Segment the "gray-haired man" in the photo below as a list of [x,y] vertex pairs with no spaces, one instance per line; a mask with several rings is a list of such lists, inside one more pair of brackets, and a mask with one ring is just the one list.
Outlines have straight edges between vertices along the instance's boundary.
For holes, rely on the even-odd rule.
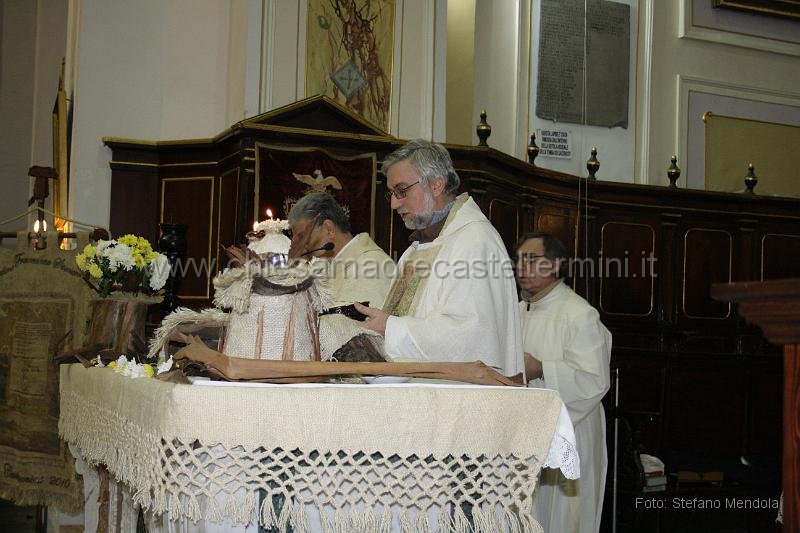
[[354,302],[368,301],[371,305],[380,306],[383,302],[391,284],[394,271],[394,264],[391,259],[370,237],[368,233],[363,233],[353,236],[349,220],[343,209],[331,195],[323,192],[316,192],[307,195],[299,200],[292,208],[288,216],[289,225],[294,235],[305,233],[309,225],[315,223],[303,252],[308,256],[312,255],[330,260],[328,272],[321,282],[329,289],[334,305],[348,305]]
[[401,216],[407,228],[415,230],[411,237],[413,242],[400,258],[397,277],[382,310],[356,305],[357,309],[368,316],[365,327],[384,335],[386,355],[394,358],[434,361],[482,361],[509,376],[523,372],[523,356],[513,267],[500,236],[468,194],[457,195],[460,181],[447,150],[440,145],[423,140],[414,140],[389,155],[383,162],[382,169],[387,178],[390,206]]

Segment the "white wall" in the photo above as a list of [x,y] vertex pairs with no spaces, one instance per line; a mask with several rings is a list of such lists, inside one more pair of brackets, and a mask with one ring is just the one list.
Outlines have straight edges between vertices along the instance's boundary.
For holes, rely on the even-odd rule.
[[[35,33],[30,29],[36,27],[37,6],[35,2],[4,0],[0,5],[0,51],[2,55],[0,61],[0,183],[3,193],[0,197],[0,220],[5,220],[25,210],[29,196],[29,180],[27,176],[31,158],[32,134],[31,126],[34,100],[34,70],[36,54]],[[6,231],[13,231],[22,227],[18,222],[1,228]]]
[[[306,0],[36,0],[0,0],[0,178],[4,193],[0,199],[0,214],[7,217],[22,210],[29,195],[28,167],[32,164],[51,164],[50,111],[65,41],[69,41],[67,84],[73,88],[74,116],[71,161],[71,216],[87,222],[106,226],[109,218],[110,154],[100,139],[110,136],[156,140],[213,136],[241,118],[304,98]],[[568,167],[539,158],[538,165],[583,175],[589,146],[599,145],[601,162],[600,179],[662,183],[672,153],[685,159],[687,131],[699,117],[689,116],[684,79],[707,87],[721,97],[745,93],[786,105],[799,99],[800,55],[734,46],[741,38],[711,42],[679,36],[684,25],[680,9],[693,6],[692,0],[630,2],[638,8],[638,51],[636,68],[634,117],[630,123],[635,137],[618,148],[608,149],[609,131],[588,135]],[[538,0],[480,1],[476,2],[475,86],[470,121],[473,129],[480,109],[486,107],[494,130],[488,144],[522,159],[529,132],[536,127],[534,93]],[[403,138],[444,138],[446,4],[441,0],[397,0],[391,133]],[[62,21],[66,4],[69,21],[66,38]],[[633,170],[614,170],[614,163]]]
[[[721,35],[722,43],[679,37],[683,24],[681,8],[691,9],[692,0],[679,0],[666,2],[654,0],[643,0],[644,10],[652,10],[652,37],[648,52],[651,65],[650,90],[647,104],[642,111],[649,126],[638,148],[642,182],[666,184],[666,171],[671,156],[677,153],[680,167],[686,156],[687,130],[692,123],[701,120],[701,116],[689,116],[689,107],[685,80],[690,79],[694,85],[704,85],[708,93],[723,96],[746,94],[753,100],[785,103],[799,100],[800,56],[736,46],[732,43],[741,42],[737,34]],[[686,180],[682,177],[678,185],[686,187]]]
[[[445,66],[446,41],[441,33],[446,31],[446,4],[432,0],[395,0],[395,40],[392,77],[392,89],[389,133],[402,138],[443,138]],[[249,72],[246,77],[245,97],[248,116],[271,110],[306,97],[305,90],[305,41],[307,18],[307,2],[303,0],[249,0],[251,30],[247,42],[247,69],[259,66],[259,76]],[[260,27],[253,28],[253,16],[261,19]]]
[[64,58],[66,46],[66,38],[67,0],[38,0],[37,7],[35,62],[33,124],[33,139],[31,151],[31,165],[53,166],[53,147],[52,114],[57,92],[62,62]]
[[474,99],[475,65],[475,22],[476,0],[460,0],[447,3],[447,18],[446,97],[446,140],[450,143],[469,145],[473,144],[474,128],[472,113]]
[[474,131],[481,110],[486,109],[492,133],[488,141],[490,146],[520,159],[526,159],[526,148],[531,135],[537,128],[567,130],[572,136],[572,159],[560,159],[540,157],[535,161],[538,166],[582,176],[586,175],[585,162],[592,146],[597,146],[600,152],[601,168],[597,178],[629,182],[634,181],[634,161],[636,126],[636,60],[638,21],[638,0],[620,0],[631,6],[630,34],[629,115],[628,128],[607,128],[567,123],[555,123],[535,116],[536,105],[541,3],[537,0],[507,0],[502,2],[477,1],[475,10],[474,97],[472,112],[472,143],[477,145],[477,136]]
[[[638,0],[617,0],[630,6],[630,38],[629,57],[628,128],[617,127],[613,128],[567,123],[560,123],[540,118],[535,114],[537,93],[536,79],[538,70],[539,34],[541,3],[537,0],[534,6],[531,21],[532,35],[537,36],[532,39],[530,61],[533,80],[530,90],[529,113],[530,119],[528,129],[531,134],[537,129],[568,131],[572,137],[572,156],[569,160],[541,156],[536,159],[536,166],[564,172],[579,176],[587,176],[586,163],[593,145],[598,148],[598,158],[601,164],[597,175],[597,179],[625,182],[634,182],[634,169],[637,122],[636,106],[637,88],[636,74],[637,70]],[[586,92],[591,90],[591,80],[587,80]]]
[[[0,197],[0,221],[9,218],[27,209],[27,201],[31,193],[31,180],[28,176],[29,166],[53,166],[52,109],[56,98],[59,77],[66,46],[67,0],[5,0],[0,2],[0,181],[3,193]],[[28,221],[20,220],[1,228],[7,232],[20,228]],[[52,209],[52,187],[47,209]]]
[[71,168],[71,211],[73,218],[90,223],[107,226],[109,218],[110,178],[110,150],[101,144],[104,136],[153,140],[212,137],[244,116],[243,63],[230,60],[243,56],[245,39],[235,37],[237,32],[246,31],[246,16],[242,15],[244,0],[140,0],[133,2],[122,0],[80,0],[76,23],[79,28],[75,61],[73,138]]
[[[492,147],[504,152],[522,158],[525,152],[528,111],[529,64],[530,52],[529,26],[530,0],[507,0],[500,2],[476,1],[475,12],[475,80],[472,118],[474,125],[479,123],[481,110],[487,111],[487,121],[492,127],[492,133],[487,142]],[[479,142],[473,126],[472,138],[475,145]]]

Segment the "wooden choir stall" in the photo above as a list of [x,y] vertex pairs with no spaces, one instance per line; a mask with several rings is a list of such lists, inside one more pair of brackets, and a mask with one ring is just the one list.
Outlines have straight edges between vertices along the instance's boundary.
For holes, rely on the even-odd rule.
[[[619,406],[607,398],[609,424],[617,423],[626,446],[608,453],[619,458],[618,530],[636,531],[643,521],[655,521],[662,532],[680,527],[687,514],[667,511],[645,516],[631,504],[642,488],[626,476],[633,468],[633,450],[662,457],[671,476],[664,497],[779,498],[781,484],[783,363],[780,350],[755,327],[746,323],[731,302],[714,300],[709,290],[712,284],[800,277],[800,239],[800,199],[699,191],[669,186],[667,175],[650,177],[648,186],[610,182],[600,166],[597,180],[547,170],[484,146],[447,145],[465,190],[471,193],[511,249],[521,233],[536,230],[554,233],[582,260],[570,283],[597,309],[613,336],[612,376],[618,368]],[[327,190],[348,208],[354,232],[368,231],[395,258],[408,246],[408,231],[383,199],[387,186],[379,165],[383,157],[406,141],[386,134],[325,97],[314,97],[237,123],[211,139],[155,141],[104,138],[112,153],[111,233],[135,233],[157,243],[160,223],[186,224],[186,258],[206,267],[188,269],[177,288],[182,306],[207,307],[213,294],[211,278],[225,264],[221,247],[241,242],[254,221],[264,219],[267,207],[279,218],[286,218],[288,203],[311,190]],[[711,531],[733,523],[758,532],[774,523],[775,509],[691,514],[693,522]],[[611,523],[612,466],[610,462],[605,521]],[[694,473],[701,482],[689,483],[680,473]],[[706,484],[701,481],[710,471],[718,474]],[[796,523],[785,525],[785,531],[796,530]]]

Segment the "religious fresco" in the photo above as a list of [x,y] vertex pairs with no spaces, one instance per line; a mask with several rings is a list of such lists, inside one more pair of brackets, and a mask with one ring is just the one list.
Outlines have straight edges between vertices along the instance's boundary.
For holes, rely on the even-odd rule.
[[308,15],[306,53],[306,96],[312,96],[320,94],[326,95],[353,110],[376,126],[388,132],[390,113],[395,1],[391,0],[376,2],[368,0],[308,0]]

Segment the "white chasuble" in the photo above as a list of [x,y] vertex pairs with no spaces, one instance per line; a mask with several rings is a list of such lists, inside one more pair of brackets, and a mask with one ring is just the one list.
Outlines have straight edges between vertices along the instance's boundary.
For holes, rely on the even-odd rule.
[[431,243],[414,242],[401,256],[397,270],[398,274],[383,309],[390,314],[385,332],[385,348],[387,355],[394,358],[430,361],[467,362],[480,360],[509,376],[523,371],[522,347],[516,291],[512,265],[500,236],[472,199],[466,193],[457,197],[440,233]]
[[330,262],[330,275],[322,278],[318,281],[329,291],[333,306],[349,305],[355,302],[368,302],[371,307],[381,307],[390,288],[394,274],[394,264],[391,259],[370,237],[368,233],[360,233],[351,239]]

